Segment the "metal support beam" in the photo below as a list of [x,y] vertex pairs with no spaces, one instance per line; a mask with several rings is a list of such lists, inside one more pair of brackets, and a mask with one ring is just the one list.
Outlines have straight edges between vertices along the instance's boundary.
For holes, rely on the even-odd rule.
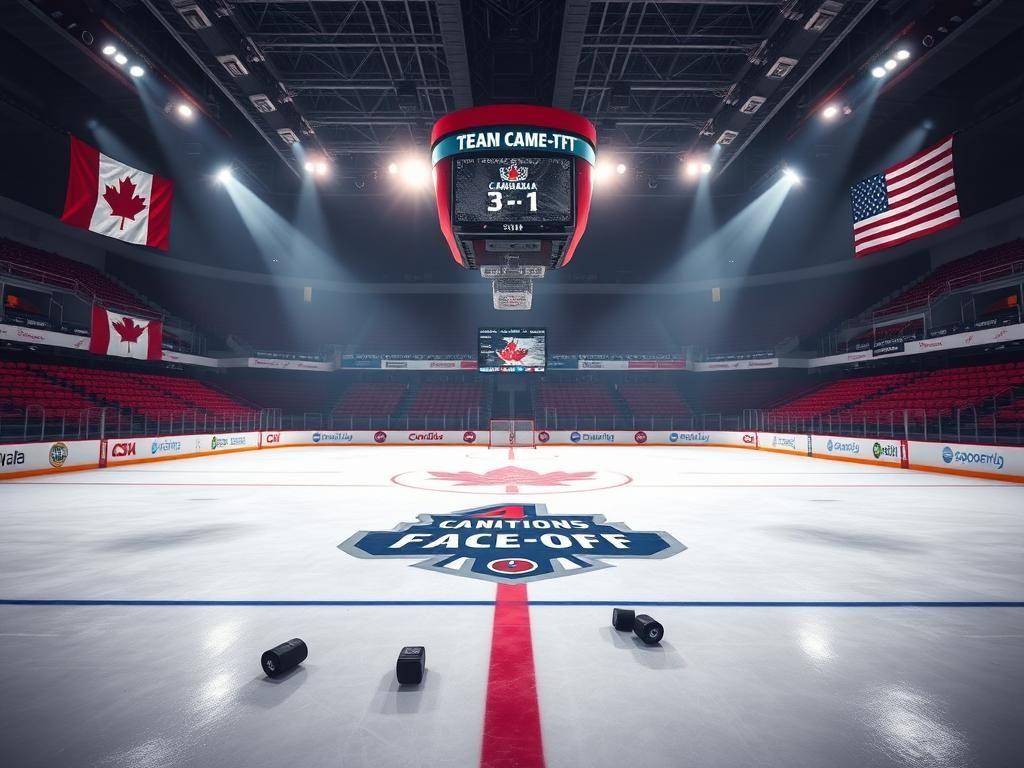
[[435,0],[435,4],[446,61],[451,82],[455,110],[472,106],[473,101],[465,36],[460,0]]
[[556,75],[554,85],[553,106],[565,109],[572,108],[573,88],[576,78],[589,11],[590,0],[566,0],[563,18]]

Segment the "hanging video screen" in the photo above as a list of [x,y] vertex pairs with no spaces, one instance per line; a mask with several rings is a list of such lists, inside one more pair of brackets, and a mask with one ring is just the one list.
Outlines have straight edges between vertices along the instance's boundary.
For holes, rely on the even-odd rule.
[[546,367],[546,329],[530,328],[491,328],[479,328],[478,339],[478,371],[485,373],[511,373],[544,372]]
[[526,232],[570,226],[573,221],[573,159],[557,157],[511,157],[472,157],[456,158],[454,162],[454,186],[453,224],[458,227],[499,232]]

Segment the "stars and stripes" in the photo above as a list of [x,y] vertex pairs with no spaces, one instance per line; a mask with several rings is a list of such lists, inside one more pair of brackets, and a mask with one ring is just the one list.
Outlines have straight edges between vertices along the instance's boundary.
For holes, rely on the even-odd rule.
[[861,257],[955,225],[961,219],[956,189],[953,155],[953,135],[889,168],[883,173],[866,178],[851,187],[850,192],[854,222],[853,227],[855,256]]

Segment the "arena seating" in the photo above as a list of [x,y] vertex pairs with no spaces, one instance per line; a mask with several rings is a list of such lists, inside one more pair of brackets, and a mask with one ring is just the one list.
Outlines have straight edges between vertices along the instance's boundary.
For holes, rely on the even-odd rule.
[[699,379],[700,393],[695,401],[699,403],[698,413],[737,416],[747,409],[766,409],[780,402],[790,401],[809,391],[812,387],[806,376],[779,378],[767,371],[733,372],[709,374]]
[[587,383],[543,383],[538,385],[534,391],[534,408],[535,418],[542,419],[548,416],[564,417],[569,416],[608,417],[624,415],[616,404],[607,385]]
[[922,374],[908,373],[890,374],[859,377],[834,381],[773,409],[769,413],[773,416],[788,416],[802,418],[812,418],[829,414],[889,390],[906,384]]
[[488,411],[485,389],[481,383],[425,383],[418,386],[405,414],[412,418],[455,417],[463,418],[472,412],[474,419],[479,412],[485,419]]
[[628,383],[620,386],[618,390],[632,415],[638,417],[654,417],[687,418],[693,415],[691,409],[676,387],[668,384]]
[[0,388],[0,410],[22,410],[28,406],[39,406],[46,409],[47,415],[76,415],[90,408],[109,407],[143,416],[162,416],[189,411],[216,416],[239,415],[253,412],[251,408],[197,380],[170,376],[47,364],[8,362],[2,364],[3,379]]
[[949,418],[958,409],[993,407],[993,398],[1008,391],[1012,386],[1024,384],[1024,363],[1008,363],[944,369],[924,374],[885,392],[880,392],[838,410],[839,415],[858,418],[896,411],[925,411],[929,417]]
[[397,415],[398,408],[409,388],[408,383],[382,382],[380,383],[355,383],[345,390],[331,411],[331,416],[342,418]]
[[220,386],[237,398],[263,408],[280,409],[283,415],[300,415],[306,413],[323,413],[335,402],[340,384],[333,375],[317,373],[298,373],[271,371],[258,371],[251,375],[241,375],[230,378]]
[[984,275],[984,271],[1002,267],[1007,268],[1014,262],[1024,260],[1024,240],[1015,240],[971,255],[943,265],[929,274],[925,279],[911,286],[875,310],[875,314],[891,314],[904,311],[910,308],[926,304],[930,294],[941,289],[946,283],[951,283],[956,287],[965,287],[991,278]]
[[44,408],[47,415],[56,417],[75,416],[87,409],[97,407],[97,402],[51,379],[46,378],[36,373],[37,366],[22,362],[0,361],[0,417],[12,416],[22,416],[27,408]]
[[138,297],[91,266],[48,252],[5,239],[0,239],[0,271],[70,292],[84,294],[105,306],[145,316],[159,316],[159,312]]

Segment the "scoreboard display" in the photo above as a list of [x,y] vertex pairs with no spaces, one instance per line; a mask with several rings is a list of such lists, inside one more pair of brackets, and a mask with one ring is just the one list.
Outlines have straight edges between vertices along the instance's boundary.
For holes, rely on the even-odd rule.
[[546,367],[546,329],[530,328],[490,328],[479,328],[478,339],[478,371],[485,373],[501,373],[544,372]]
[[565,157],[527,157],[510,155],[503,157],[479,156],[457,157],[454,162],[452,224],[464,231],[522,233],[552,231],[560,231],[574,223],[573,159]]

